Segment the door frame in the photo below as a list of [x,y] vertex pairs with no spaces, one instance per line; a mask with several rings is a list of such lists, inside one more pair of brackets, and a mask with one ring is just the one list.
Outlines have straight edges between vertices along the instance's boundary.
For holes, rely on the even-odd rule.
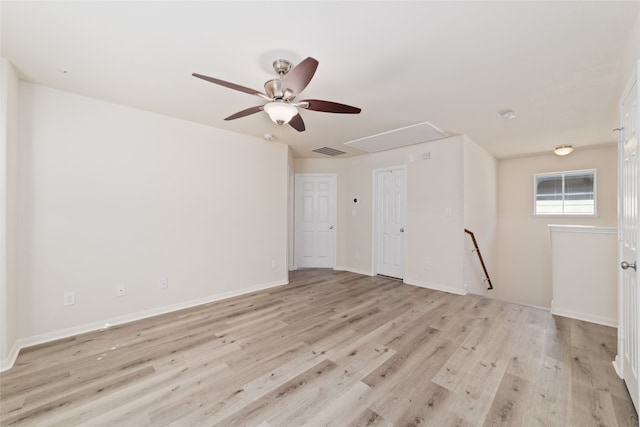
[[[395,170],[402,170],[404,174],[403,187],[402,185],[403,197],[403,212],[405,227],[407,222],[407,171],[407,165],[400,165],[373,169],[372,172],[372,257],[372,272],[374,277],[379,273],[378,256],[379,245],[378,238],[378,223],[379,219],[378,206],[378,173],[387,172]],[[403,276],[406,276],[406,234],[405,232],[402,239],[402,262]]]
[[334,173],[295,173],[294,178],[294,225],[293,240],[294,244],[293,259],[293,269],[297,270],[299,267],[299,254],[298,249],[295,243],[298,241],[298,234],[299,232],[297,218],[300,213],[298,204],[299,190],[299,184],[301,177],[327,177],[332,178],[332,183],[331,188],[333,199],[333,211],[332,213],[334,221],[334,235],[332,252],[333,256],[330,268],[335,269],[337,256],[337,242],[338,238],[337,234],[338,226],[338,214],[337,210],[338,198],[337,190],[338,186],[337,182],[339,177]]
[[288,271],[295,270],[295,258],[294,254],[295,248],[295,227],[294,229],[295,221],[295,182],[294,178],[295,176],[293,170],[289,164],[288,169],[288,223],[287,234],[288,232],[287,241],[287,255]]

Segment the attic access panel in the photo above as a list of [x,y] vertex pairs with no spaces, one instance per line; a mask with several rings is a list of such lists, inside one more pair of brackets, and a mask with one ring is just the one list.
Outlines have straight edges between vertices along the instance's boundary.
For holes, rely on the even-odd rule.
[[417,124],[404,127],[343,143],[346,145],[367,152],[378,152],[402,147],[431,141],[451,136],[430,123],[425,121]]

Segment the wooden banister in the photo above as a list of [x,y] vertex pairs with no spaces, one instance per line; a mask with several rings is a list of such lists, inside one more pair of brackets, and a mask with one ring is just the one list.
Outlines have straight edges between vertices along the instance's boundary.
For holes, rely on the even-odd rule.
[[485,278],[489,285],[488,290],[494,289],[493,288],[493,287],[487,270],[474,234],[473,232],[465,228],[464,231],[471,236],[474,246],[475,250],[477,253],[482,267],[485,275]]

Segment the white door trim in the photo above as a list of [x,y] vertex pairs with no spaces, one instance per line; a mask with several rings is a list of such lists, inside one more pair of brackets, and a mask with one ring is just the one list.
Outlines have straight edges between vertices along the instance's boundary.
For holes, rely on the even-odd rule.
[[287,254],[288,270],[290,271],[295,269],[295,259],[294,255],[295,247],[295,231],[294,226],[295,222],[294,215],[295,211],[294,207],[295,199],[295,175],[290,165],[288,169],[288,244]]
[[[378,256],[379,245],[378,238],[378,222],[379,218],[378,209],[378,182],[377,178],[379,173],[383,172],[387,172],[395,170],[402,170],[404,174],[403,187],[403,206],[402,206],[405,224],[403,228],[406,228],[407,218],[406,219],[407,209],[407,184],[408,180],[407,173],[407,165],[399,165],[374,169],[372,171],[372,230],[372,268],[374,277],[379,273]],[[406,275],[406,232],[402,240],[403,262],[403,276]]]

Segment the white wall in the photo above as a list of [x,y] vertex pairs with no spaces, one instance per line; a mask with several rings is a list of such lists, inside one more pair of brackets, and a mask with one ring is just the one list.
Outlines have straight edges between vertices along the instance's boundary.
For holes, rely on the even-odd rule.
[[552,313],[614,327],[618,325],[618,280],[617,229],[613,227],[595,227],[550,225],[552,261]]
[[18,238],[17,233],[18,211],[17,196],[18,179],[17,164],[18,142],[18,78],[11,64],[5,58],[0,58],[0,167],[0,232],[0,370],[2,366],[2,361],[9,359],[9,355],[17,340],[18,321],[17,320],[18,312],[17,295],[18,291],[17,274],[17,246]]
[[[498,298],[513,302],[551,308],[552,290],[550,239],[548,224],[572,225],[588,225],[608,227],[615,227],[617,223],[617,147],[612,145],[606,147],[575,151],[567,156],[561,157],[551,154],[498,161],[498,257],[499,261],[497,285],[492,295]],[[538,173],[588,169],[595,168],[597,176],[597,217],[587,218],[537,217],[533,216],[533,174]]]
[[636,77],[638,62],[640,59],[640,11],[636,18],[635,23],[629,35],[624,48],[618,83],[619,87],[617,93],[622,94],[631,79]]
[[[28,83],[20,82],[20,194],[19,337],[29,343],[96,327],[106,321],[121,321],[260,288],[287,282],[287,146],[67,93]],[[76,305],[63,306],[63,293],[75,290]],[[116,286],[125,284],[127,296],[116,298]],[[170,288],[161,291],[159,282],[167,277]]]
[[[491,281],[494,286],[500,286],[496,283],[498,266],[496,257],[497,246],[497,162],[495,158],[474,142],[465,137],[464,150],[464,224],[466,228],[473,232],[477,241]],[[466,235],[464,244],[465,249],[463,259],[464,282],[467,286],[468,291],[475,294],[491,294],[486,291],[490,283],[483,281],[485,275],[478,257],[477,253],[471,251],[474,249],[472,238]]]
[[[373,153],[345,159],[295,159],[295,173],[336,173],[338,177],[338,267],[365,274],[373,274],[373,170],[398,166],[407,166],[407,206],[405,231],[405,282],[412,284],[459,293],[465,293],[462,260],[464,253],[465,236],[463,231],[465,224],[464,182],[466,174],[464,156],[466,152],[471,161],[469,173],[480,174],[481,179],[469,187],[482,192],[486,199],[480,202],[470,200],[469,207],[479,210],[476,214],[469,214],[468,218],[487,242],[489,255],[492,260],[493,235],[484,228],[492,222],[488,217],[493,213],[495,222],[495,160],[482,149],[462,135],[445,139],[377,153]],[[423,153],[429,153],[429,159],[423,159]],[[357,196],[359,202],[352,203]]]
[[[415,160],[408,165],[407,201],[407,212],[406,269],[405,282],[412,284],[459,293],[466,293],[461,260],[464,248],[463,161],[464,137],[453,137],[404,149],[404,159],[413,153]],[[428,151],[430,159],[423,160],[422,154]]]

